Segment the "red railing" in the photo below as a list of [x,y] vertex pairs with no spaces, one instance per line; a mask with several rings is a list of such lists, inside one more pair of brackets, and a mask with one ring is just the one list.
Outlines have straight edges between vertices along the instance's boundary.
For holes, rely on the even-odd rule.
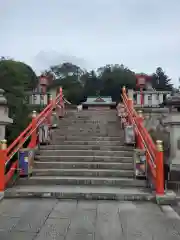
[[0,152],[0,192],[4,191],[6,186],[11,179],[17,169],[18,165],[18,160],[15,161],[11,166],[8,172],[5,175],[5,170],[6,166],[8,163],[23,146],[25,142],[29,139],[30,139],[30,141],[28,145],[28,149],[29,148],[35,149],[38,143],[38,128],[41,124],[45,122],[51,125],[51,117],[53,109],[54,108],[56,108],[60,117],[64,115],[64,105],[62,88],[59,89],[59,94],[57,95],[55,100],[52,99],[52,95],[49,99],[49,103],[42,112],[37,115],[35,110],[33,112],[32,117],[32,121],[24,131],[16,138],[14,142],[7,147],[6,140],[2,141]]
[[122,92],[122,98],[125,110],[127,116],[127,120],[126,118],[128,124],[133,124],[136,138],[136,144],[137,148],[142,149],[144,149],[146,153],[146,160],[151,173],[152,179],[156,189],[156,194],[161,195],[165,194],[164,193],[164,171],[163,152],[162,141],[158,140],[155,145],[152,139],[146,128],[144,127],[143,122],[144,119],[141,111],[139,111],[139,115],[134,108],[133,101],[133,100],[128,98],[125,87],[123,87]]

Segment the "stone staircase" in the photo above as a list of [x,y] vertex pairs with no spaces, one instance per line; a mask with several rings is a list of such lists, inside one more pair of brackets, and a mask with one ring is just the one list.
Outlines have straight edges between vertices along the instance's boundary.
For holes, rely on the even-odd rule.
[[32,178],[26,179],[20,179],[17,185],[5,192],[5,197],[48,197],[86,199],[137,199],[152,199],[150,192],[146,188],[146,182],[143,180],[138,180],[134,178],[133,161],[133,147],[124,145],[124,137],[123,130],[120,129],[120,124],[116,114],[115,110],[94,111],[90,110],[83,110],[82,112],[70,111],[66,117],[60,120],[58,129],[53,130],[51,145],[41,147],[36,156]]

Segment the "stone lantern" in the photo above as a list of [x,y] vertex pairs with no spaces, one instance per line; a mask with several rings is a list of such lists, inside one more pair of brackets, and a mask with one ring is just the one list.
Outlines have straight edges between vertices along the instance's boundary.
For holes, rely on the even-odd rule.
[[8,117],[9,111],[7,104],[7,101],[5,97],[4,96],[4,90],[2,89],[0,89],[0,140],[6,139],[5,138],[5,131],[6,125],[11,124],[9,123],[13,123],[13,120],[12,119]]

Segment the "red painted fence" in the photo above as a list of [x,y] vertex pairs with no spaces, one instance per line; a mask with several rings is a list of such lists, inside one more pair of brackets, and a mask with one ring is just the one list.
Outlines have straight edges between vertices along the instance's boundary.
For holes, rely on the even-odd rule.
[[14,142],[7,147],[6,142],[6,140],[2,141],[0,152],[0,192],[4,191],[5,188],[7,184],[11,179],[17,169],[18,165],[18,160],[13,163],[9,171],[5,174],[5,167],[6,165],[12,158],[23,146],[25,142],[29,139],[30,139],[30,141],[28,147],[30,148],[34,148],[37,146],[38,142],[38,128],[42,123],[47,122],[50,126],[51,124],[51,117],[53,108],[57,108],[59,116],[60,114],[60,110],[63,117],[64,113],[64,105],[62,88],[60,88],[59,93],[56,97],[56,99],[52,101],[52,96],[50,97],[49,102],[49,103],[41,113],[37,115],[35,111],[33,111],[32,117],[32,121],[28,126],[17,138]]
[[141,110],[138,114],[134,108],[133,104],[133,100],[128,98],[125,87],[123,87],[122,92],[122,98],[125,110],[127,117],[127,123],[129,124],[133,124],[135,133],[136,139],[137,148],[146,150],[146,160],[152,176],[153,182],[155,186],[156,190],[156,194],[161,195],[165,194],[164,193],[164,169],[163,156],[163,152],[162,141],[158,140],[155,145],[152,139],[146,128],[144,127],[143,122],[144,121]]

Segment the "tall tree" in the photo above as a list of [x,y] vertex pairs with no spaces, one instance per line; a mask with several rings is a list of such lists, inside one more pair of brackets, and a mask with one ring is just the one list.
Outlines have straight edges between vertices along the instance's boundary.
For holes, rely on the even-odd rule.
[[173,84],[171,83],[171,79],[166,75],[162,68],[158,67],[156,70],[156,71],[152,76],[152,87],[156,89],[156,90],[167,91],[171,91],[173,88]]
[[51,66],[49,71],[51,74],[51,75],[55,76],[54,81],[52,81],[52,83],[50,87],[55,86],[62,86],[63,88],[65,97],[74,104],[79,104],[82,98],[83,92],[83,84],[81,80],[82,74],[83,74],[83,70],[79,67],[71,63],[63,63],[63,64],[52,66]]
[[102,83],[101,95],[107,96],[111,96],[113,100],[114,101],[118,101],[120,98],[120,92],[122,88],[124,85],[128,88],[135,88],[136,83],[135,74],[123,65],[122,64],[120,65],[116,64],[114,65],[107,65],[98,69],[99,79],[101,79]]
[[95,71],[92,70],[92,71],[87,74],[86,74],[85,78],[84,91],[84,97],[91,96],[96,96],[100,94],[101,86],[102,88],[101,79],[98,78],[95,72]]
[[56,78],[60,79],[58,78],[64,78],[70,76],[76,76],[78,80],[83,73],[83,70],[78,66],[73,64],[73,63],[66,62],[64,63],[63,63],[59,65],[52,66],[50,67],[50,71],[53,72],[56,77]]

